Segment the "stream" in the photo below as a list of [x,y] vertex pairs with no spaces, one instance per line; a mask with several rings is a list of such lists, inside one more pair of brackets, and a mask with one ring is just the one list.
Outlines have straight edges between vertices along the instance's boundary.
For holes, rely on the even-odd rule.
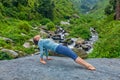
[[76,40],[77,42],[78,38],[71,38],[67,40],[66,41],[66,36],[67,36],[70,34],[66,32],[63,28],[60,27],[59,26],[55,32],[55,35],[51,35],[50,33],[48,38],[52,38],[55,42],[59,42],[58,43],[66,46],[72,49],[75,48],[79,48],[83,50],[87,53],[91,53],[93,50],[93,45],[98,39],[98,34],[94,28],[90,27],[91,36],[88,40],[84,40],[82,43],[78,44],[76,44]]

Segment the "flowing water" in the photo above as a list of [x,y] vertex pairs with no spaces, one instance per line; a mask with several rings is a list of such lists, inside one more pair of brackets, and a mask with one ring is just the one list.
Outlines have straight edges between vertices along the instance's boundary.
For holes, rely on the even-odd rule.
[[[60,27],[57,27],[59,28],[55,31],[55,35],[50,37],[55,41],[59,43],[67,46],[72,49],[75,48],[76,48],[76,40],[77,42],[78,38],[71,38],[67,43],[66,40],[66,36],[70,33],[66,33],[64,29]],[[84,50],[84,52],[85,50],[87,54],[88,53],[92,52],[93,48],[93,44],[98,40],[98,34],[95,29],[91,27],[90,29],[91,35],[91,37],[87,40],[83,41],[85,42],[81,44],[80,43],[79,48]]]

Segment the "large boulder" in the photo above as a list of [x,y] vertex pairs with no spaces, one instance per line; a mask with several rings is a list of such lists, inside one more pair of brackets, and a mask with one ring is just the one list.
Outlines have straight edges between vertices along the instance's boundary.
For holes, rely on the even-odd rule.
[[64,57],[54,57],[52,56],[50,57],[54,59],[50,61],[45,60],[47,61],[47,64],[45,65],[40,63],[39,60],[39,55],[35,55],[33,56],[26,57],[10,60],[8,60],[0,61],[0,80],[120,80],[120,59],[110,59],[104,58],[100,59],[86,59],[86,61],[90,63],[96,67],[96,71],[85,70],[87,69],[81,65],[76,64],[72,59]]
[[14,58],[18,57],[18,53],[12,50],[6,49],[1,49],[0,51],[3,52],[8,53],[8,55],[12,56]]
[[28,40],[23,44],[23,47],[28,48],[35,47],[33,40],[33,38],[32,38]]

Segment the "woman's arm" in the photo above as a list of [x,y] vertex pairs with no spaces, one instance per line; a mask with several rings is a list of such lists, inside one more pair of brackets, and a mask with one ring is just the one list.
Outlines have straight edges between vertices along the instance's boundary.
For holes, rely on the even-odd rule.
[[47,58],[48,56],[48,49],[45,48],[45,52]]
[[46,61],[44,61],[43,56],[43,43],[41,42],[40,41],[38,45],[40,49],[40,61],[42,64],[46,64]]
[[45,49],[46,58],[47,60],[51,60],[53,59],[48,57],[49,53],[48,54],[48,49]]
[[43,58],[43,43],[41,41],[38,45],[40,50],[40,58]]

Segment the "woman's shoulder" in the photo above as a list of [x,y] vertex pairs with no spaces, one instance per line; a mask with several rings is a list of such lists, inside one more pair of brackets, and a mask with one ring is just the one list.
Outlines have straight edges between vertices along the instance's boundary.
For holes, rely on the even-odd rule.
[[46,39],[42,39],[45,40],[53,40],[49,38],[44,38]]
[[51,41],[51,39],[47,38],[39,40],[42,42],[47,41]]

